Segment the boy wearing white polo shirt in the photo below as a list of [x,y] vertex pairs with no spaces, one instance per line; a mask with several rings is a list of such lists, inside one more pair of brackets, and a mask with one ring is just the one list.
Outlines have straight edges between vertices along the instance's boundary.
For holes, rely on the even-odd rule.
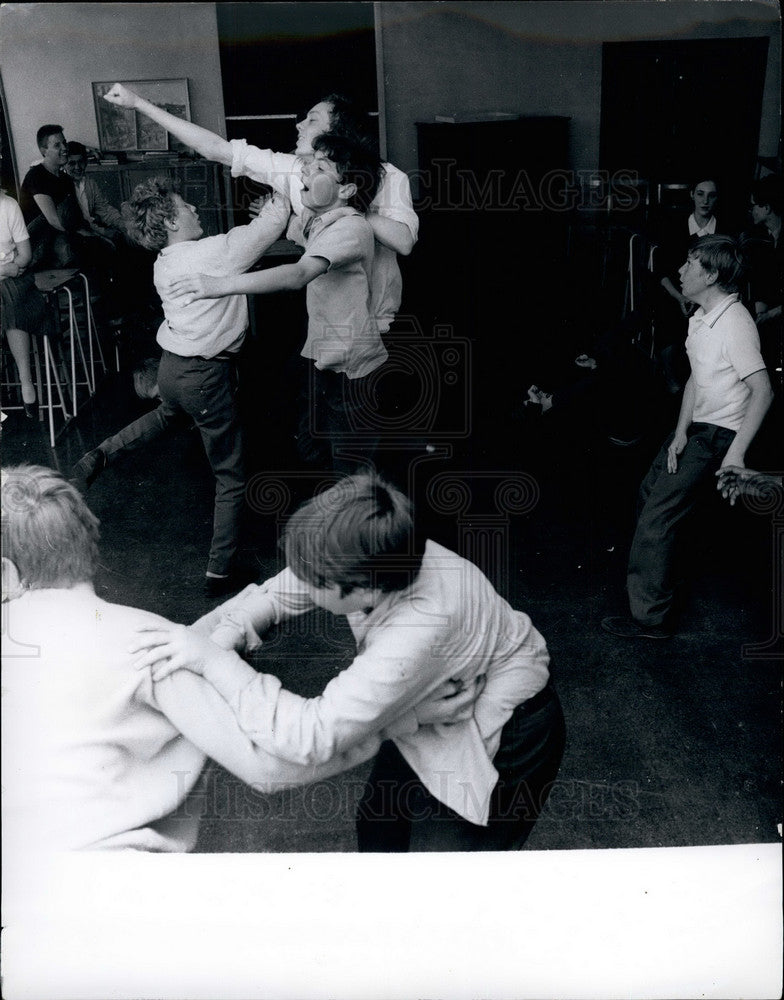
[[619,637],[665,639],[673,633],[672,609],[675,586],[673,567],[678,527],[698,499],[700,492],[722,466],[744,467],[746,453],[772,401],[772,389],[761,353],[758,332],[751,316],[739,300],[737,290],[746,267],[735,240],[725,236],[711,235],[699,238],[679,272],[683,295],[700,306],[690,319],[686,347],[692,372],[685,388],[677,426],[652,465],[640,488],[638,521],[630,553],[626,584],[632,618],[612,617],[602,620],[604,630]]

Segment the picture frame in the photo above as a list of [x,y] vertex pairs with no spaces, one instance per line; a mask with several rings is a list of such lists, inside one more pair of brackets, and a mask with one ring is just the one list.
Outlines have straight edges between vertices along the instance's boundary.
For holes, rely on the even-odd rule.
[[109,153],[182,152],[186,147],[155,122],[131,109],[119,107],[104,100],[104,95],[111,89],[115,82],[119,82],[147,100],[183,120],[191,121],[188,78],[172,79],[125,81],[101,81],[92,83],[100,151]]

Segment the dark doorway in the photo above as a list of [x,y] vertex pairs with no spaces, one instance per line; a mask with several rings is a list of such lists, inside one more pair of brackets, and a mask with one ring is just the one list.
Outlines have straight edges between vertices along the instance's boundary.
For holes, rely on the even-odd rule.
[[724,208],[744,206],[756,166],[768,43],[768,37],[711,40],[605,43],[603,47],[600,164],[606,170],[632,170],[653,183],[692,180],[700,172],[717,173],[722,182]]

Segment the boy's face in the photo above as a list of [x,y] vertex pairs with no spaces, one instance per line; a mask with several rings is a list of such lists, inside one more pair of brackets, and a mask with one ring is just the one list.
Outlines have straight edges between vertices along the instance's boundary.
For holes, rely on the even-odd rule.
[[86,168],[86,159],[78,154],[68,154],[67,158],[67,162],[64,169],[67,174],[74,180],[80,182],[84,176]]
[[358,611],[364,611],[374,606],[378,599],[378,592],[364,588],[355,588],[345,595],[341,595],[341,587],[337,584],[319,588],[302,580],[303,585],[311,599],[316,606],[328,611],[334,615],[346,615]]
[[715,275],[705,269],[698,257],[689,254],[686,261],[679,271],[682,294],[693,301],[715,283]]
[[331,127],[331,116],[332,106],[326,102],[320,102],[309,110],[304,119],[296,125],[298,138],[295,153],[302,156],[308,156],[313,154],[312,142],[317,136],[330,131]]
[[302,174],[303,187],[302,194],[302,202],[304,206],[318,213],[322,213],[332,208],[345,204],[350,194],[345,194],[349,185],[343,185],[336,166],[322,151],[317,151],[312,160],[303,167]]
[[172,198],[176,207],[176,215],[171,226],[177,234],[177,241],[197,240],[204,234],[195,206],[185,202],[179,194],[173,194]]

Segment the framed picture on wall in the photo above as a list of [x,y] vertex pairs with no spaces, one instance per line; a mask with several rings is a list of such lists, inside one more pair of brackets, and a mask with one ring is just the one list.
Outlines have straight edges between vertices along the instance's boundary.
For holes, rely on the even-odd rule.
[[[104,96],[117,81],[92,83],[100,149],[105,152],[178,152],[186,148],[149,118],[131,109],[119,107],[104,100]],[[135,81],[118,81],[140,96],[173,115],[187,121],[191,120],[188,86],[188,79],[171,79]]]

